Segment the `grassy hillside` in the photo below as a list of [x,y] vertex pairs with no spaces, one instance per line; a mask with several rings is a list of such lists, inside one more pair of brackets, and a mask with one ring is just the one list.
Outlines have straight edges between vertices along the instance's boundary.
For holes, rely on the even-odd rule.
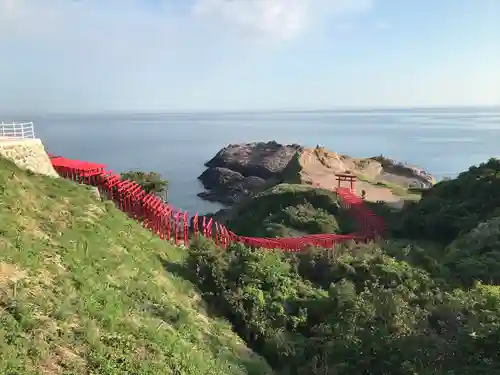
[[278,237],[297,236],[305,234],[326,233],[349,233],[353,231],[353,224],[348,214],[340,208],[337,195],[330,191],[306,185],[286,184],[279,184],[259,194],[255,198],[250,198],[228,210],[224,211],[225,223],[232,231],[241,235],[268,237]]
[[133,221],[129,220],[111,204],[98,202],[87,189],[67,181],[39,176],[20,170],[10,162],[0,159],[0,343],[0,374],[162,374],[224,375],[249,374],[259,375],[269,373],[267,364],[246,347],[225,322],[209,317],[199,296],[190,284],[165,270],[178,262],[182,254],[180,250],[156,238]]

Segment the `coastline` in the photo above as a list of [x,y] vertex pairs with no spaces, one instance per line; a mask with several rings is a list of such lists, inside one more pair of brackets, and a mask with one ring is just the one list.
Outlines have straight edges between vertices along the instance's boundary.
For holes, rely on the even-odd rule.
[[420,166],[440,180],[446,177],[454,177],[460,172],[487,159],[498,152],[497,140],[500,136],[500,109],[495,112],[490,108],[471,111],[460,108],[452,110],[424,111],[401,110],[396,114],[381,114],[376,116],[358,112],[354,115],[345,115],[329,112],[320,112],[285,114],[252,113],[248,115],[218,114],[200,115],[193,114],[178,116],[167,114],[124,114],[119,116],[95,114],[91,115],[67,114],[63,116],[39,115],[28,116],[20,114],[16,119],[26,119],[34,122],[37,136],[42,138],[52,153],[80,160],[101,161],[117,172],[127,171],[131,169],[156,171],[170,181],[169,199],[175,206],[184,207],[191,212],[213,212],[219,209],[219,205],[204,201],[196,196],[203,189],[196,178],[204,171],[203,164],[225,145],[236,142],[272,139],[284,144],[299,143],[313,148],[319,142],[328,149],[355,156],[367,157],[383,153],[397,160],[406,161]]

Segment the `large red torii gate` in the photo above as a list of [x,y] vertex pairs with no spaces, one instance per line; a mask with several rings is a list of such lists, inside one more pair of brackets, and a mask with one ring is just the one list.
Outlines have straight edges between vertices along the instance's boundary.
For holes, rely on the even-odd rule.
[[350,186],[350,190],[354,192],[355,190],[357,178],[356,175],[353,174],[349,172],[345,172],[343,173],[338,173],[334,176],[336,176],[337,184],[337,188],[340,189],[341,187],[341,183],[344,182],[348,182]]

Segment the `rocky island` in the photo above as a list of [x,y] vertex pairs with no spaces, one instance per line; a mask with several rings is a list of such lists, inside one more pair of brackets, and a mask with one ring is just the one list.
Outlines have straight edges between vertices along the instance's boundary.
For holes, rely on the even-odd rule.
[[231,144],[221,150],[205,164],[207,168],[199,177],[206,191],[197,194],[203,199],[220,202],[229,206],[239,202],[246,197],[252,197],[264,190],[281,183],[307,184],[331,190],[335,185],[335,174],[349,172],[354,174],[358,177],[357,190],[358,195],[364,189],[368,200],[376,201],[399,202],[401,198],[411,196],[411,188],[424,189],[430,188],[435,182],[435,178],[422,169],[381,156],[358,158],[333,152],[322,147],[308,148],[297,144],[285,145],[272,141],[236,144]]

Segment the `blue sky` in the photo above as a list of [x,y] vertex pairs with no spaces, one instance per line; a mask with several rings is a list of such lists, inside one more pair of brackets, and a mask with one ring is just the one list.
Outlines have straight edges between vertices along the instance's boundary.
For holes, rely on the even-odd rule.
[[93,112],[113,110],[140,111],[292,109],[350,107],[414,107],[500,104],[500,0],[141,0],[0,0],[0,112]]

